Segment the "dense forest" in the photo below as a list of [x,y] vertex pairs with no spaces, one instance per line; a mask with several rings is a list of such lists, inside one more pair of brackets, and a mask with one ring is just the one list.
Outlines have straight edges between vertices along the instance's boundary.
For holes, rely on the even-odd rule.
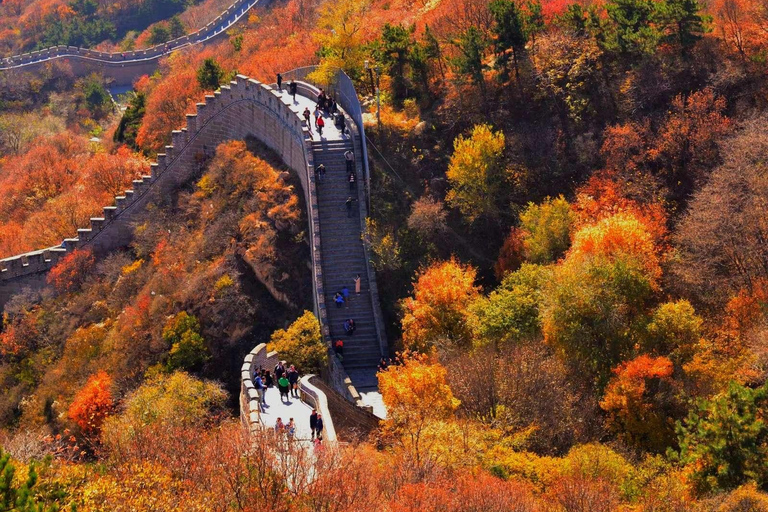
[[[313,459],[296,447],[277,452],[271,432],[246,439],[235,418],[242,356],[261,341],[292,355],[312,351],[310,366],[323,363],[322,338],[312,309],[306,210],[297,180],[271,152],[253,140],[224,143],[201,166],[201,178],[147,211],[131,246],[104,259],[76,250],[51,271],[45,293],[17,295],[5,308],[0,336],[0,446],[0,510],[199,510],[374,511],[715,512],[768,511],[768,185],[764,168],[768,149],[768,3],[756,0],[611,0],[588,2],[521,0],[285,0],[259,9],[215,44],[165,57],[157,73],[139,78],[118,110],[101,75],[75,77],[66,63],[53,62],[40,73],[0,73],[0,257],[61,243],[141,173],[200,99],[239,73],[270,83],[278,72],[316,63],[311,79],[322,84],[340,67],[352,78],[365,106],[372,170],[371,211],[363,238],[375,267],[394,364],[378,375],[388,417],[371,437],[332,447]],[[216,17],[220,4],[59,2],[37,1],[1,3],[0,50],[7,53],[60,42],[126,49],[149,43],[157,26],[170,31]]]

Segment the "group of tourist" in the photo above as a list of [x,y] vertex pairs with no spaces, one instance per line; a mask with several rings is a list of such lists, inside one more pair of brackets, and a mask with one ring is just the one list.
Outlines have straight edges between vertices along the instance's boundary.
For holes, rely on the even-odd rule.
[[289,397],[299,398],[299,373],[294,364],[286,367],[286,361],[279,361],[275,366],[273,373],[260,366],[255,375],[254,381],[254,387],[258,393],[260,406],[262,412],[264,411],[265,397],[265,391],[276,384],[280,393],[281,401],[288,401]]
[[[322,416],[317,410],[313,408],[309,418],[309,423],[312,441],[322,441],[323,438],[324,424]],[[284,423],[281,417],[277,417],[274,428],[276,435],[286,435],[289,441],[296,439],[296,424],[294,418],[290,418],[288,424]]]
[[[349,288],[345,285],[341,290],[336,292],[334,296],[334,301],[336,304],[337,308],[343,307],[348,300],[350,296],[350,292]],[[358,273],[353,280],[355,288],[355,294],[360,296],[361,290],[361,277]]]

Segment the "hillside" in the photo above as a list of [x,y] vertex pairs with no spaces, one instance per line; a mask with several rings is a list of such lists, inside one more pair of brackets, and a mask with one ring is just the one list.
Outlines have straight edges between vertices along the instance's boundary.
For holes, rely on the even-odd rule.
[[[0,444],[18,470],[14,488],[25,490],[22,474],[35,467],[30,501],[62,510],[165,510],[645,512],[768,512],[768,248],[766,244],[768,124],[766,90],[768,10],[759,1],[617,0],[590,2],[499,0],[288,0],[258,7],[219,40],[171,52],[115,106],[104,74],[78,75],[64,58],[34,70],[0,71],[0,258],[59,244],[99,213],[177,139],[170,130],[215,118],[203,101],[241,74],[270,85],[279,73],[313,65],[305,81],[332,90],[338,68],[350,77],[363,107],[371,180],[351,187],[345,213],[346,174],[341,143],[296,134],[315,157],[303,179],[254,138],[224,142],[194,156],[200,171],[191,182],[152,202],[134,226],[131,245],[108,255],[72,250],[48,273],[46,289],[17,294],[5,307],[0,335]],[[355,439],[353,415],[344,419],[344,442],[311,449],[268,428],[246,434],[237,421],[243,356],[261,342],[289,361],[319,371],[330,394],[344,360],[327,345],[351,310],[374,316],[379,299],[392,362],[376,376],[387,416],[370,435]],[[95,5],[89,19],[76,9],[62,21],[108,23],[125,18],[121,31],[146,31],[131,43],[139,47],[176,12],[187,28],[224,5],[163,5],[150,17],[144,4]],[[333,305],[329,279],[350,279],[360,258],[369,258],[378,286],[369,306]],[[0,45],[12,54],[47,39],[12,30]],[[3,3],[4,27],[18,27],[37,3],[15,8]],[[364,218],[363,249],[350,201],[357,192]],[[255,84],[265,112],[282,94]],[[121,36],[91,42],[121,52]],[[320,161],[329,163],[329,182],[312,172]],[[248,82],[228,90],[234,104]],[[315,209],[329,221],[309,226]],[[372,324],[360,329],[376,343]]]

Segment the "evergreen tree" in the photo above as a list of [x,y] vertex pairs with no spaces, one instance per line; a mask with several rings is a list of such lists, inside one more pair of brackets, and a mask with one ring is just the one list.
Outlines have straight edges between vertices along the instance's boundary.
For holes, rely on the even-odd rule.
[[186,29],[183,24],[178,15],[174,15],[169,21],[168,28],[171,38],[175,39],[186,35]]
[[459,75],[468,77],[474,84],[479,86],[484,94],[485,90],[484,77],[483,72],[486,66],[483,64],[484,54],[487,47],[487,42],[480,31],[476,27],[472,26],[458,36],[460,37],[453,43],[459,48],[459,55],[452,60],[453,67]]
[[408,29],[400,25],[393,25],[387,24],[383,27],[381,39],[378,44],[377,55],[385,70],[392,80],[391,84],[394,101],[399,102],[407,96],[406,67],[410,59],[411,50],[414,45],[413,36],[415,25]]
[[608,17],[608,24],[606,28],[609,32],[604,38],[604,45],[606,50],[627,55],[639,55],[652,53],[656,48],[661,38],[661,34],[655,24],[657,10],[653,0],[611,0],[606,6]]
[[709,401],[700,402],[695,410],[690,413],[684,425],[678,424],[678,433],[681,449],[680,456],[683,462],[696,468],[691,477],[694,484],[700,492],[731,489],[753,480],[762,489],[768,488],[768,390],[768,383],[757,389],[749,389],[732,381],[727,392]]
[[218,89],[224,76],[224,71],[213,58],[207,58],[197,71],[197,80],[203,90],[209,91]]
[[168,41],[171,37],[170,32],[168,28],[165,24],[158,24],[152,27],[150,34],[149,43],[155,45],[162,44]]
[[143,92],[133,93],[130,97],[129,102],[113,138],[115,142],[120,142],[124,143],[135,150],[139,150],[136,141],[137,133],[145,113],[146,105],[146,96]]
[[49,507],[37,503],[33,497],[33,489],[37,483],[38,477],[34,465],[30,466],[26,479],[22,479],[19,484],[15,478],[16,469],[10,459],[10,455],[4,452],[0,448],[0,512],[56,512],[59,508],[55,506]]
[[585,36],[587,32],[588,14],[582,5],[578,3],[569,4],[566,10],[558,19],[559,24],[579,37]]
[[524,50],[527,39],[522,14],[513,0],[493,0],[490,5],[490,10],[495,22],[493,29],[495,50],[497,55],[496,67],[502,71],[502,79],[506,79],[508,75],[509,53],[511,49],[516,78],[519,78],[518,59],[518,53]]
[[679,45],[685,51],[691,47],[706,33],[710,31],[711,16],[700,14],[702,7],[698,0],[668,0],[658,5],[658,19],[664,33],[663,39],[670,43]]

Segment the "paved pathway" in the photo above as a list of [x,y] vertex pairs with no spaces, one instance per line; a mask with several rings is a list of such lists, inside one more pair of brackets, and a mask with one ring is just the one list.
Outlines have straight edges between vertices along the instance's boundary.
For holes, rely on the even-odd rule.
[[269,428],[274,428],[277,418],[281,418],[284,424],[288,424],[290,418],[293,418],[296,424],[296,439],[308,442],[311,438],[311,432],[309,426],[309,417],[313,409],[298,398],[291,398],[287,401],[281,400],[279,392],[276,386],[266,389],[264,410],[261,414],[262,423]]

